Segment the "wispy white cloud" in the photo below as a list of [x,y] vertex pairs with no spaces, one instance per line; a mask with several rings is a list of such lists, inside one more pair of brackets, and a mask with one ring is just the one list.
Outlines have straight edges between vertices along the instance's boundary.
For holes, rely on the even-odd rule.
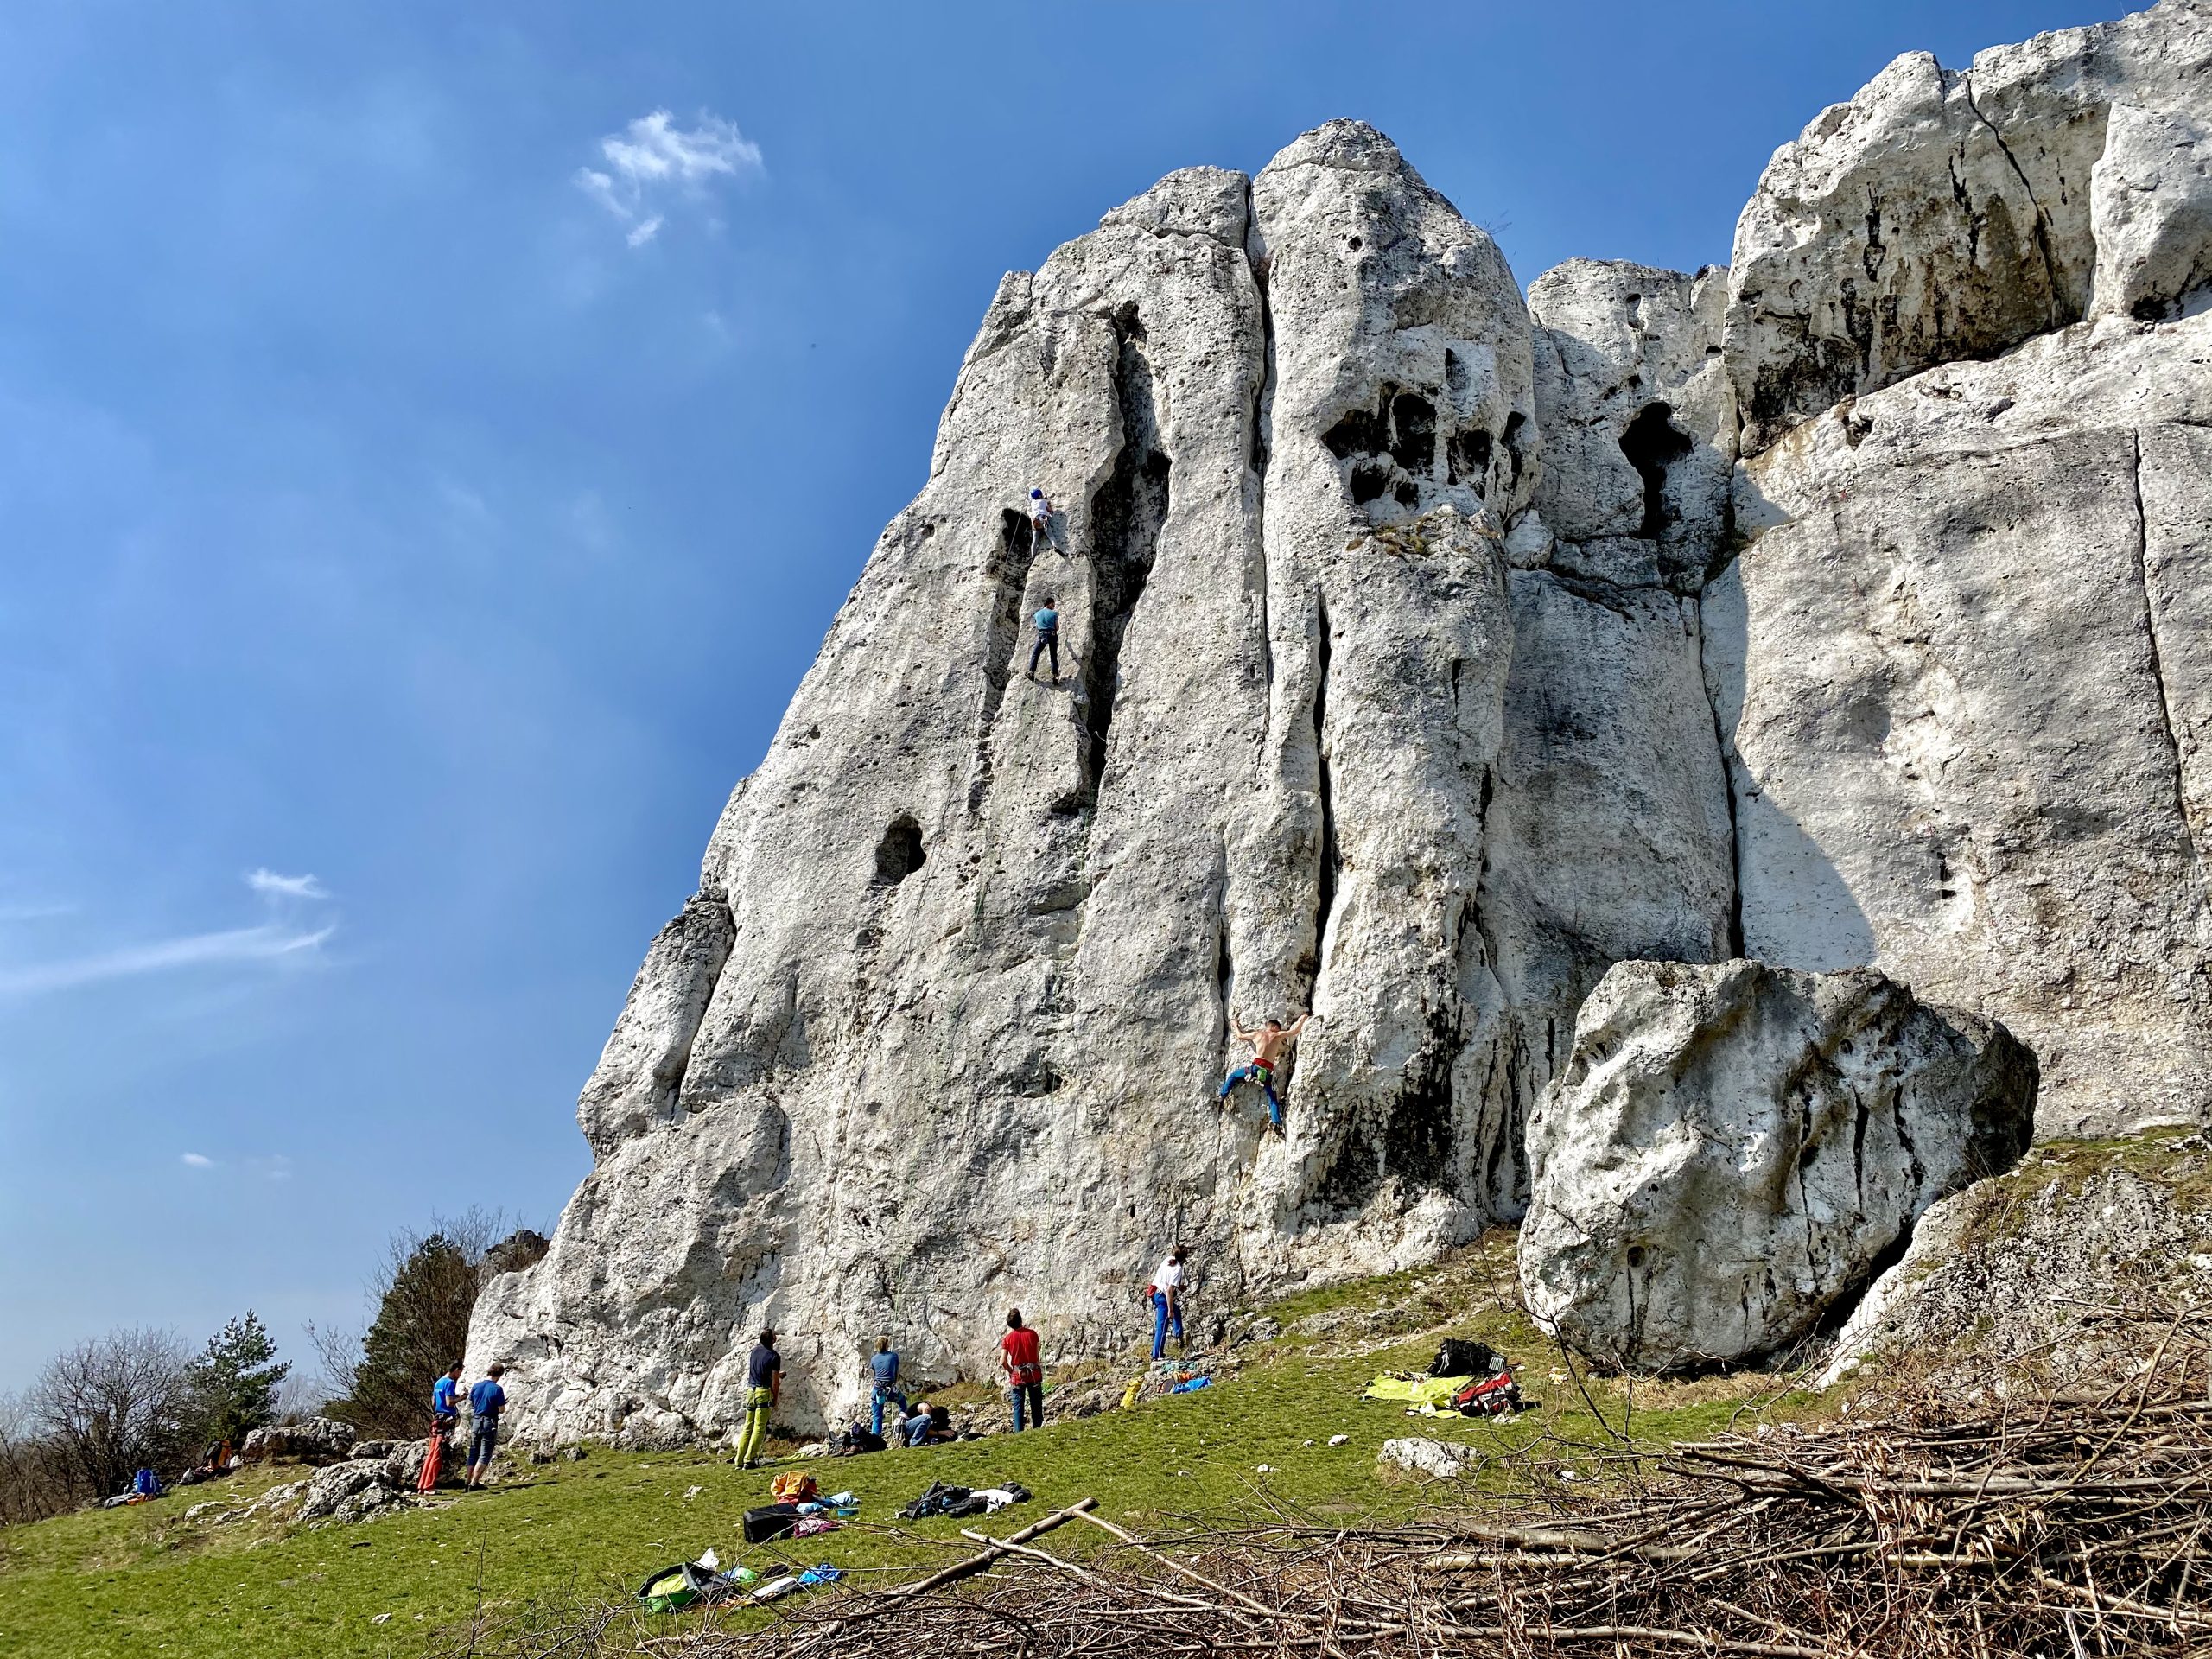
[[295,876],[283,875],[262,867],[247,874],[243,880],[254,893],[275,899],[322,899],[330,896],[318,878],[311,874]]
[[197,1152],[188,1152],[181,1154],[181,1160],[187,1166],[200,1169],[214,1167],[215,1160]]
[[290,1179],[293,1171],[292,1160],[285,1154],[277,1154],[251,1158],[245,1160],[248,1171],[262,1179],[272,1182],[283,1182]]
[[0,969],[0,997],[21,997],[79,988],[100,982],[215,964],[269,962],[314,954],[336,931],[334,924],[309,932],[266,924],[259,926],[196,934],[16,969]]
[[702,199],[710,183],[763,176],[766,168],[760,145],[746,139],[734,123],[705,112],[690,130],[677,125],[670,111],[660,109],[629,123],[623,132],[601,138],[599,147],[604,167],[582,167],[575,176],[575,185],[625,226],[626,242],[634,249],[653,239],[665,224],[667,206],[676,200]]
[[66,903],[27,901],[22,903],[0,904],[0,925],[12,925],[53,918],[74,913],[75,906]]

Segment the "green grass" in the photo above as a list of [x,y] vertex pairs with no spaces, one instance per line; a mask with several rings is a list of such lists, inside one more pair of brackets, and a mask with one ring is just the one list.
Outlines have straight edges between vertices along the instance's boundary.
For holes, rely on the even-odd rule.
[[[1561,1457],[1605,1437],[1574,1387],[1553,1382],[1553,1359],[1502,1294],[1511,1236],[1500,1234],[1436,1267],[1306,1294],[1270,1310],[1292,1328],[1280,1342],[1245,1349],[1243,1369],[1199,1391],[1026,1434],[806,1465],[829,1489],[852,1488],[862,1499],[861,1521],[828,1536],[748,1551],[740,1539],[742,1511],[766,1501],[767,1472],[742,1473],[707,1452],[636,1454],[592,1449],[586,1461],[526,1467],[492,1491],[352,1526],[247,1532],[180,1518],[206,1487],[130,1510],[80,1514],[0,1533],[0,1655],[211,1655],[293,1658],[421,1654],[433,1634],[468,1618],[482,1594],[494,1608],[632,1590],[650,1572],[715,1547],[724,1564],[830,1560],[858,1573],[902,1573],[971,1549],[949,1519],[893,1529],[896,1509],[935,1479],[972,1486],[1019,1480],[1036,1501],[988,1525],[1004,1530],[1087,1496],[1118,1523],[1171,1532],[1184,1518],[1265,1521],[1283,1505],[1339,1522],[1409,1517],[1440,1497],[1436,1488],[1377,1479],[1376,1454],[1384,1439],[1414,1433],[1512,1452],[1552,1437]],[[1363,1337],[1357,1326],[1380,1309],[1382,1326],[1443,1321],[1512,1352],[1538,1408],[1504,1425],[1416,1418],[1357,1396],[1377,1370],[1421,1368],[1436,1344],[1433,1330]],[[1637,1386],[1632,1427],[1638,1440],[1657,1444],[1713,1433],[1767,1379]],[[1333,1313],[1347,1317],[1325,1336],[1301,1342],[1294,1322]],[[1599,1406],[1618,1427],[1624,1396],[1620,1384],[1590,1385]],[[252,1493],[299,1471],[257,1473],[219,1491]]]

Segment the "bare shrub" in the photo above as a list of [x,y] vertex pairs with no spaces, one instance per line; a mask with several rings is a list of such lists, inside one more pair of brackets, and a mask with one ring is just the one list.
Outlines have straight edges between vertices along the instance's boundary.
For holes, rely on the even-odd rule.
[[60,1462],[76,1496],[111,1495],[124,1489],[139,1467],[167,1468],[175,1459],[184,1434],[189,1397],[184,1379],[190,1352],[173,1332],[156,1329],[120,1328],[61,1351],[45,1365],[29,1398],[27,1423]]

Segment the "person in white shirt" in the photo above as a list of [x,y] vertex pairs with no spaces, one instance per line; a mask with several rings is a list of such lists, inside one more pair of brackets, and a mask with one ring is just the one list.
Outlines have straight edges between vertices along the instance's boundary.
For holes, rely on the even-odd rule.
[[1031,553],[1033,556],[1040,544],[1052,545],[1050,520],[1052,510],[1049,499],[1040,487],[1033,487],[1029,493],[1027,505],[1033,532]]
[[1151,1357],[1156,1362],[1163,1357],[1165,1342],[1171,1328],[1179,1343],[1185,1342],[1182,1314],[1182,1288],[1185,1274],[1179,1248],[1171,1249],[1154,1275],[1149,1293],[1155,1319]]

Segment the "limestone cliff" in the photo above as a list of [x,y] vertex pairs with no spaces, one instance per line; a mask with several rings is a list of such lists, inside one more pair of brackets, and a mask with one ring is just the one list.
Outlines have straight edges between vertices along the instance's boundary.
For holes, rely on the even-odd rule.
[[[1980,57],[1967,77],[1906,59],[1778,154],[1739,228],[1732,273],[1573,262],[1520,291],[1499,252],[1370,128],[1339,121],[1297,139],[1259,174],[1178,172],[999,290],[957,378],[923,490],[885,531],[756,772],[740,784],[709,842],[697,896],[654,943],[579,1109],[596,1160],[541,1264],[494,1281],[479,1305],[471,1360],[507,1359],[519,1433],[663,1441],[716,1432],[735,1418],[752,1331],[783,1331],[791,1417],[817,1420],[856,1397],[861,1344],[888,1329],[916,1375],[982,1374],[1005,1308],[1021,1305],[1059,1356],[1114,1347],[1166,1243],[1193,1249],[1212,1306],[1273,1285],[1410,1263],[1527,1207],[1523,1126],[1598,979],[1623,959],[1878,967],[2005,1022],[2043,1055],[2042,1122],[2103,1126],[2212,1112],[2202,846],[2212,804],[2206,531],[2212,396],[2200,186],[2212,13],[2171,0],[2145,15]],[[1249,1094],[1217,1106],[1229,1026],[1311,1007],[1279,1140]],[[1050,597],[1062,616],[1063,680],[1028,680],[1028,616]],[[1019,507],[1033,484],[1060,509],[1039,544]]]

